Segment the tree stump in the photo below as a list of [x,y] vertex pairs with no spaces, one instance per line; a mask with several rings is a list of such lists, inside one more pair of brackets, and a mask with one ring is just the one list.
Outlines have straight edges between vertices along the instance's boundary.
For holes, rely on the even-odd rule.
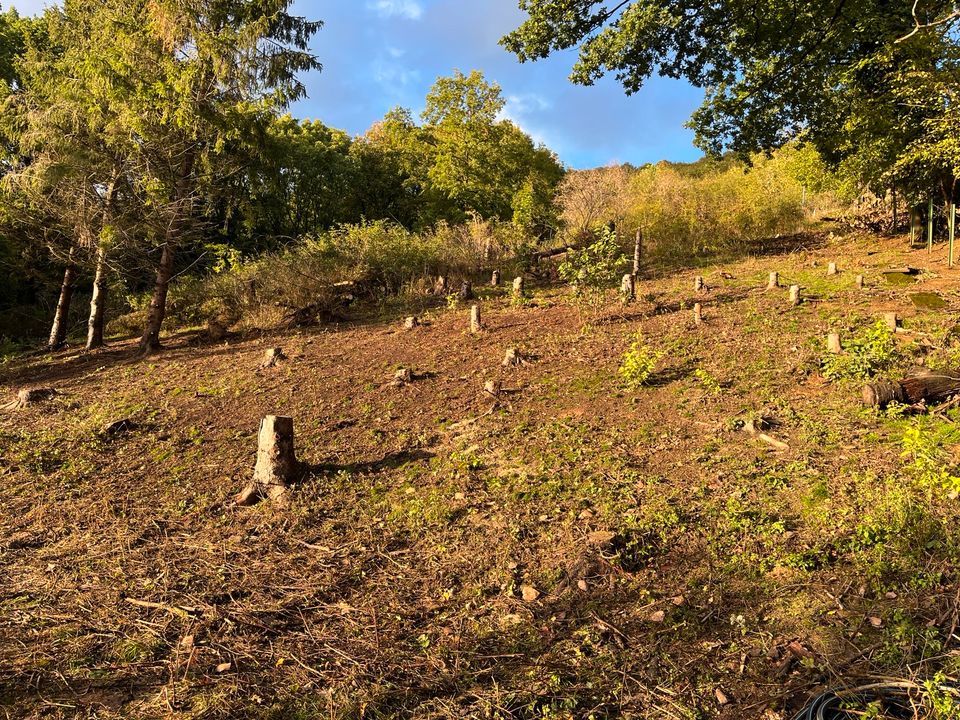
[[899,323],[899,319],[897,313],[893,312],[885,313],[883,317],[885,323],[888,329],[889,329],[893,332],[897,331]]
[[621,287],[621,297],[624,304],[629,304],[635,301],[636,297],[636,287],[635,276],[631,274],[627,274],[623,276]]
[[479,305],[473,305],[471,309],[471,321],[470,328],[472,333],[476,334],[482,331],[481,313]]
[[832,276],[836,275],[839,273],[837,264],[835,262],[831,262],[828,266],[828,270],[827,275]]
[[494,270],[492,274],[491,281],[491,287],[499,287],[501,280],[501,272],[498,270]]
[[828,335],[827,342],[827,349],[830,354],[838,354],[842,353],[842,347],[840,335],[836,333],[832,333]]
[[801,289],[799,285],[794,285],[790,287],[790,301],[793,306],[798,306],[801,302]]
[[767,289],[776,289],[780,287],[779,274],[778,272],[771,272],[769,275]]
[[699,302],[694,305],[694,319],[695,325],[699,326],[703,324],[702,306]]
[[262,368],[271,368],[276,366],[281,361],[286,359],[286,356],[281,348],[272,348],[265,351],[264,359],[260,366]]
[[472,284],[470,281],[464,281],[461,286],[458,296],[459,300],[466,302],[475,299],[475,295],[473,291]]
[[704,283],[704,278],[701,276],[696,276],[694,283],[694,288],[695,292],[702,292],[705,286]]
[[866,406],[884,408],[894,402],[905,404],[937,404],[948,401],[960,394],[960,370],[948,370],[944,371],[925,371],[905,378],[898,382],[880,382],[866,385],[863,390],[863,401]]
[[863,290],[865,285],[865,279],[864,275],[858,275],[856,279],[856,285],[858,290]]
[[498,381],[491,380],[486,382],[484,386],[484,391],[488,394],[496,398],[501,394],[502,388],[502,383]]
[[414,378],[412,370],[408,368],[400,368],[395,373],[393,384],[396,386],[402,386],[413,382]]
[[514,348],[511,348],[506,351],[505,357],[502,363],[503,367],[514,367],[522,365],[526,362],[525,361],[520,351]]
[[404,329],[411,330],[416,328],[420,326],[420,320],[415,316],[411,316],[404,319]]
[[294,481],[300,469],[300,465],[295,456],[293,419],[288,417],[271,416],[264,417],[261,423],[258,438],[257,458],[252,481],[236,500],[237,504],[244,506],[251,505],[263,498],[278,500],[283,496],[290,484]]
[[523,299],[525,292],[525,279],[521,276],[516,278],[513,283],[513,297],[517,299]]
[[27,388],[19,390],[15,400],[5,405],[1,409],[7,411],[19,410],[38,403],[46,401],[56,396],[57,391],[51,388]]
[[442,296],[447,294],[448,290],[448,281],[446,277],[441,275],[436,280],[434,286],[434,294]]

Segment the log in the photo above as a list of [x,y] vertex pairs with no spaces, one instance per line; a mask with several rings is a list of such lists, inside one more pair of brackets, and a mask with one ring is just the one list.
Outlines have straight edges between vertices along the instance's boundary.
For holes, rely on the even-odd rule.
[[482,331],[481,313],[479,305],[473,305],[471,309],[471,321],[470,328],[472,333],[476,334]]
[[413,382],[414,378],[412,370],[408,368],[401,368],[396,371],[393,382],[395,386],[401,386]]
[[893,402],[912,405],[921,403],[931,405],[947,402],[960,394],[960,370],[948,370],[944,371],[925,371],[905,378],[897,382],[881,382],[869,384],[864,387],[862,395],[864,404],[869,407],[884,408]]
[[627,274],[623,276],[621,287],[621,297],[624,304],[629,304],[635,301],[636,297],[636,285],[635,280],[636,276],[632,274]]
[[238,505],[251,505],[263,498],[278,500],[283,496],[290,484],[295,480],[301,466],[295,456],[293,418],[270,415],[264,418],[261,423],[258,438],[257,458],[252,481],[236,499]]

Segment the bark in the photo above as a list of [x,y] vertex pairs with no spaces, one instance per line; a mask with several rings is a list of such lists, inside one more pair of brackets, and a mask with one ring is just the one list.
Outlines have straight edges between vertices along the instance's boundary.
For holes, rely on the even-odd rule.
[[75,286],[77,274],[77,267],[72,261],[75,252],[71,251],[70,260],[65,270],[57,307],[47,346],[51,349],[57,349],[64,345],[66,338],[68,317]]
[[863,390],[864,405],[883,408],[893,402],[908,404],[916,404],[920,403],[935,404],[945,402],[960,394],[960,370],[937,371],[927,371],[904,379],[898,382],[883,382],[866,385]]
[[97,253],[95,275],[92,290],[86,347],[88,351],[103,347],[104,343],[104,331],[107,294],[106,259],[107,252],[105,247],[102,243],[98,246]]
[[249,505],[261,498],[280,499],[290,484],[295,481],[301,467],[295,456],[293,419],[289,417],[266,416],[261,423],[258,441],[257,459],[252,481],[237,498],[238,505]]
[[173,270],[174,258],[175,253],[170,240],[163,247],[161,259],[157,269],[155,285],[144,332],[140,342],[141,353],[148,354],[161,350],[160,333],[166,312],[166,301]]

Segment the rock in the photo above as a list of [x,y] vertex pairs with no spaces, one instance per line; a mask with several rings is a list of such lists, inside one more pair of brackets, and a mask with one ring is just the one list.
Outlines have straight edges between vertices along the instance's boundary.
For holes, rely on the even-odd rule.
[[584,592],[588,591],[588,585],[586,581],[582,579],[580,579],[577,584],[578,588],[582,591]]
[[657,623],[664,623],[666,614],[663,610],[658,610],[651,614],[649,617],[650,622]]

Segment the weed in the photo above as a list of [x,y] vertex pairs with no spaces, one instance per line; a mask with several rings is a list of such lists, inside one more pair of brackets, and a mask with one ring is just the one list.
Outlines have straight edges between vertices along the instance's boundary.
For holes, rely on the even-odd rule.
[[822,359],[821,364],[824,377],[832,381],[839,382],[849,380],[867,380],[882,372],[890,369],[901,359],[894,337],[893,331],[882,320],[860,332],[851,340],[843,344],[843,354],[828,353]]
[[646,384],[655,370],[657,364],[664,354],[662,351],[655,350],[645,344],[642,333],[638,333],[635,340],[626,353],[622,357],[619,373],[628,388],[634,390]]

